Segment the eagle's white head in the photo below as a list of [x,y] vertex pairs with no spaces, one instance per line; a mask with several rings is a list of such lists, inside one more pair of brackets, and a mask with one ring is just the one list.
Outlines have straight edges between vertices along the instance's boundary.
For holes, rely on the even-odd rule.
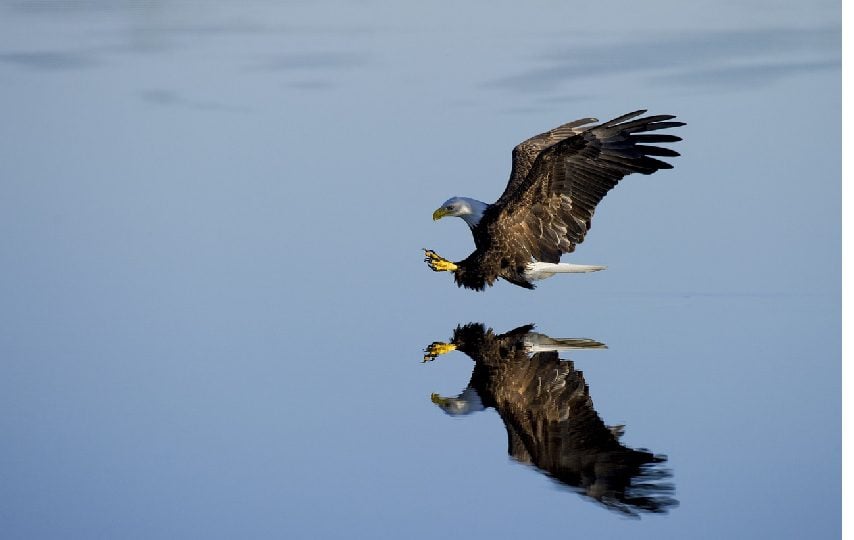
[[485,211],[489,205],[481,201],[466,197],[453,197],[443,203],[443,205],[433,212],[433,220],[437,220],[445,217],[460,217],[468,224],[470,228],[474,228],[481,220]]

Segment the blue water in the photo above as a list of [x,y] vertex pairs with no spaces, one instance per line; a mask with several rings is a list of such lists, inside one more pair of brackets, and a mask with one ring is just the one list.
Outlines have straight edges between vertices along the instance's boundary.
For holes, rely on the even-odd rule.
[[[150,1],[0,1],[0,231],[0,527],[3,538],[381,538],[564,536],[594,538],[832,538],[840,535],[840,22],[837,2],[612,2],[608,4],[472,2],[463,5],[386,2]],[[422,263],[423,246],[458,261],[473,249],[463,222],[430,220],[431,212],[452,194],[492,201],[504,190],[512,146],[529,136],[580,116],[608,118],[640,108],[685,120],[674,170],[627,178],[599,205],[590,234],[569,261],[609,266],[603,273],[554,277],[532,292],[501,283],[482,294],[461,290]],[[423,349],[471,321],[502,333],[531,322],[551,337],[595,338],[609,348],[560,353],[586,383],[595,413],[606,426],[625,425],[620,445],[662,456],[674,505],[633,519],[586,492],[510,457],[507,426],[495,407],[452,418],[430,396],[459,396],[469,383],[475,364],[459,350],[422,364]]]

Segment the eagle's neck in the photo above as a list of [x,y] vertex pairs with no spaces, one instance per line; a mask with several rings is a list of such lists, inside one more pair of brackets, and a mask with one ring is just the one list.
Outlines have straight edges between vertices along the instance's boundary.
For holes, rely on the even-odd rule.
[[471,229],[474,229],[479,223],[489,205],[488,204],[478,200],[469,198],[463,198],[468,204],[471,209],[471,213],[458,216],[466,222]]

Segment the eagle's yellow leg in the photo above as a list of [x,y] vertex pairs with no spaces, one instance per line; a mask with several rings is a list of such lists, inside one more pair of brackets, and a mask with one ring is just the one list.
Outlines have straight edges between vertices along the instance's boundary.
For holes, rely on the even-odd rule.
[[426,348],[424,352],[423,362],[431,361],[439,356],[450,352],[456,350],[457,346],[451,343],[437,342],[433,342]]
[[457,270],[457,265],[450,261],[440,256],[435,252],[428,249],[424,249],[425,253],[425,261],[432,270],[437,272],[444,271],[453,272]]

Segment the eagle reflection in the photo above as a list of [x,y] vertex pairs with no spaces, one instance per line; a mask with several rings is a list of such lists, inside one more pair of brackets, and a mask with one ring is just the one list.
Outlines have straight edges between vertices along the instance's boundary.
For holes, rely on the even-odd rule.
[[435,342],[425,349],[424,361],[428,361],[453,350],[462,351],[476,362],[469,385],[459,396],[449,398],[433,394],[432,401],[449,415],[458,416],[470,414],[489,407],[495,408],[504,422],[508,435],[508,452],[516,461],[534,466],[559,482],[615,511],[634,516],[642,512],[663,513],[679,503],[671,497],[673,486],[662,482],[672,475],[663,465],[667,458],[641,449],[631,449],[619,442],[623,426],[607,427],[595,410],[582,372],[575,369],[574,362],[559,359],[557,351],[607,348],[604,344],[588,339],[555,339],[533,331],[534,325],[526,325],[499,335],[478,322],[456,327],[450,343]]

